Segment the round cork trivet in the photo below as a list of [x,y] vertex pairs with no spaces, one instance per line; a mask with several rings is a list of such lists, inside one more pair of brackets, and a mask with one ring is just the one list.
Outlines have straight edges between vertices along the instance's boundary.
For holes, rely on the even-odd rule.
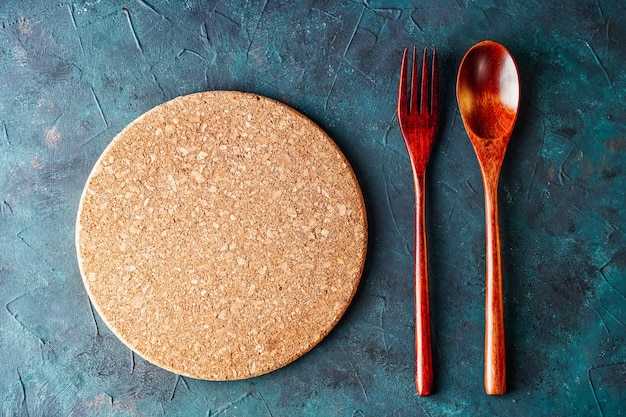
[[148,111],[119,133],[97,161],[83,192],[78,213],[76,236],[79,265],[88,294],[99,315],[124,343],[150,362],[181,375],[210,380],[240,379],[267,373],[294,361],[319,343],[337,323],[354,296],[363,269],[367,243],[366,213],[361,192],[351,166],[331,138],[309,119],[282,103],[255,94],[227,91],[214,91],[179,97]]

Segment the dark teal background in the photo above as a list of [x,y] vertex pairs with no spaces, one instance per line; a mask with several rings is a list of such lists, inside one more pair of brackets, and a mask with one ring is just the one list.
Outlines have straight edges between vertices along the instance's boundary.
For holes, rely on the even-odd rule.
[[[374,416],[626,416],[626,203],[625,199],[626,129],[626,4],[620,0],[522,1],[465,0],[416,2],[386,1],[187,1],[147,0],[107,1],[1,1],[0,11],[0,416]],[[302,359],[268,375],[237,382],[205,382],[177,376],[145,362],[118,341],[91,308],[78,271],[74,242],[74,224],[80,194],[93,164],[108,143],[126,124],[156,105],[180,95],[215,89],[244,90],[281,100],[312,118],[334,138],[354,167],[366,198],[370,228],[370,246],[363,281],[350,309],[330,336]],[[486,397],[482,385],[485,247],[482,185],[477,163],[461,121],[454,94],[458,63],[472,43],[491,38],[507,46],[518,62],[521,80],[521,110],[504,165],[500,191],[505,290],[509,393],[501,397]],[[442,123],[429,168],[427,196],[436,388],[431,398],[416,397],[413,378],[413,202],[411,171],[394,112],[400,61],[404,46],[438,46],[441,73]]]

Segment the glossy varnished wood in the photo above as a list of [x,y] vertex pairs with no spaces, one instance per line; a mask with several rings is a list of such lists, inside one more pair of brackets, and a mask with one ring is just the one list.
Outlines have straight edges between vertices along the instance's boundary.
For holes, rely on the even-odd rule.
[[422,76],[418,87],[416,51],[413,47],[413,58],[411,66],[411,84],[409,89],[408,74],[408,48],[404,52],[402,62],[398,95],[398,120],[411,162],[415,189],[415,261],[414,278],[415,300],[415,377],[417,394],[421,396],[431,395],[433,389],[433,373],[428,272],[425,212],[425,180],[426,168],[433,146],[439,121],[438,69],[436,48],[433,53],[431,78],[429,83],[427,60],[427,48],[424,49],[422,63]]
[[497,395],[506,393],[506,366],[503,292],[500,237],[498,215],[498,184],[503,161],[517,115],[519,103],[519,78],[516,65],[508,50],[504,46],[492,41],[483,41],[473,46],[465,55],[460,65],[457,81],[457,99],[463,121],[469,137],[473,145],[482,173],[485,197],[486,235],[486,316],[484,376],[486,394]]

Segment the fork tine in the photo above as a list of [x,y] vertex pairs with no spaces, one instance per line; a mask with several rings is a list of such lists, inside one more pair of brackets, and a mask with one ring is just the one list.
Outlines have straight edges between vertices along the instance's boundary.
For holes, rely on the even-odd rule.
[[407,96],[407,68],[408,48],[405,48],[404,51],[402,61],[400,74],[400,78],[398,90],[398,106],[397,110],[399,116],[408,114]]
[[418,93],[417,74],[417,61],[418,59],[416,51],[416,47],[414,45],[413,50],[412,66],[411,73],[411,87],[410,98],[411,96],[409,107],[410,105],[409,112],[412,113],[419,114],[419,108],[417,104],[418,103],[417,98]]
[[419,114],[429,114],[429,93],[428,86],[429,78],[427,60],[427,47],[424,47],[423,54],[422,62],[421,79],[421,90]]
[[431,95],[431,100],[430,115],[438,115],[439,103],[439,80],[438,71],[437,50],[434,46],[432,62]]

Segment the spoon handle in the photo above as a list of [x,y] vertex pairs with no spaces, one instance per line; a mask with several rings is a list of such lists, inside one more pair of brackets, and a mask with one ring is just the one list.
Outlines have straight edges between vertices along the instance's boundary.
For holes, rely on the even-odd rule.
[[416,389],[419,396],[426,396],[431,394],[433,390],[433,379],[431,333],[429,297],[428,264],[425,213],[425,176],[415,176],[415,274],[414,278],[415,298],[415,373]]
[[506,393],[506,362],[504,324],[504,309],[502,275],[500,234],[499,229],[497,187],[497,181],[485,182],[486,239],[487,243],[486,254],[486,323],[484,369],[484,383],[486,393],[490,395],[500,395]]

